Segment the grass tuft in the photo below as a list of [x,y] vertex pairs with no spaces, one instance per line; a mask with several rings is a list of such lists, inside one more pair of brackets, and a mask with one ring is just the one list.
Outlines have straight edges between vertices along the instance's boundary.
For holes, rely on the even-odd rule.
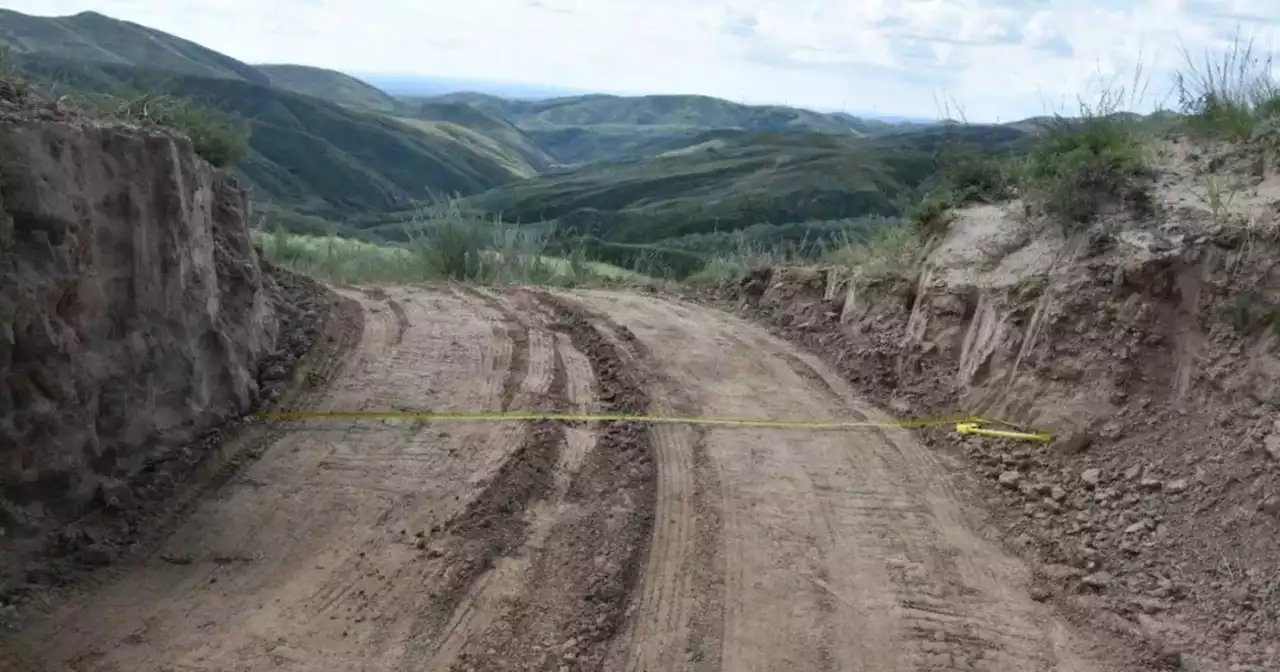
[[1230,48],[1216,55],[1206,52],[1197,60],[1183,47],[1184,70],[1175,76],[1175,85],[1186,128],[1193,134],[1203,138],[1238,142],[1251,139],[1260,123],[1280,115],[1280,87],[1272,76],[1273,56],[1256,51],[1253,39],[1243,40],[1238,34]]
[[849,267],[864,277],[914,276],[915,271],[923,260],[927,249],[919,227],[909,223],[898,223],[887,226],[868,236],[849,239],[828,251],[825,257],[826,262]]

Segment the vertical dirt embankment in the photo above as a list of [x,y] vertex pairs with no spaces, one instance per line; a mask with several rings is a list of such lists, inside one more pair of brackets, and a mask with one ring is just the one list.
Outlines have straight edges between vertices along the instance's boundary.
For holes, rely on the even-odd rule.
[[[913,276],[866,279],[846,269],[766,269],[716,292],[716,301],[762,321],[834,363],[861,392],[906,418],[972,411],[1053,431],[1057,438],[1049,445],[957,436],[948,426],[923,433],[972,469],[976,486],[1009,544],[1039,563],[1039,597],[1085,620],[1163,646],[1169,669],[1216,669],[1215,664],[1244,666],[1231,669],[1280,669],[1280,557],[1274,552],[1280,535],[1280,242],[1251,230],[1214,225],[1204,213],[1168,204],[1157,222],[1103,222],[1073,237],[1019,216],[1021,206],[986,206],[959,214],[946,238]],[[1259,215],[1275,219],[1274,206]]]
[[[0,554],[32,546],[40,536],[96,507],[131,509],[140,493],[130,485],[144,475],[161,487],[200,457],[190,447],[227,420],[239,416],[260,402],[260,365],[271,367],[262,378],[279,380],[293,357],[274,352],[279,328],[275,283],[263,274],[249,240],[246,194],[234,180],[197,157],[188,141],[160,131],[63,116],[52,108],[22,109],[9,100],[0,107],[0,531]],[[289,320],[302,331],[281,345],[296,355],[318,325],[292,306]],[[0,590],[11,582],[17,563],[0,563]],[[63,541],[72,548],[93,544],[66,530]]]

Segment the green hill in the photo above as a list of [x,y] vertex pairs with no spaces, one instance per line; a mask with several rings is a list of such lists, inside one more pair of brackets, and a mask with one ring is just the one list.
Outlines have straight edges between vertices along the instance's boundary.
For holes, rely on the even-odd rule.
[[891,132],[895,127],[887,123],[861,119],[844,114],[827,114],[791,107],[745,105],[706,96],[690,95],[656,95],[642,96],[586,95],[534,101],[510,100],[474,92],[459,92],[428,98],[405,99],[414,104],[464,104],[493,116],[504,118],[522,130],[560,165],[576,165],[600,161],[622,161],[654,155],[708,131],[729,129],[750,132],[775,131],[815,132],[848,135],[868,135]]
[[557,161],[544,151],[537,141],[513,123],[502,117],[491,114],[466,104],[457,103],[425,102],[416,106],[410,117],[420,120],[434,122],[445,122],[463,127],[484,135],[500,144],[506,152],[512,153],[539,172],[545,170]]
[[308,214],[334,218],[405,209],[412,199],[426,197],[431,191],[464,194],[475,193],[521,177],[508,166],[454,138],[420,132],[389,117],[351,109],[312,97],[240,80],[188,76],[118,65],[70,62],[42,56],[22,55],[11,58],[13,67],[33,82],[54,84],[62,90],[103,93],[126,89],[156,89],[205,104],[248,120],[252,127],[249,155],[235,169],[247,182],[254,199]]
[[666,95],[622,96],[598,94],[531,101],[508,100],[476,93],[454,93],[427,99],[437,102],[460,102],[504,117],[524,129],[555,128],[570,126],[622,125],[716,129],[734,128],[753,131],[783,130],[863,134],[878,133],[893,126],[883,122],[864,120],[844,114],[828,114],[797,108],[768,105],[747,105],[702,95]]
[[140,67],[187,75],[236,79],[263,85],[269,84],[269,78],[251,66],[187,40],[136,24],[111,18],[95,12],[87,12],[65,17],[36,17],[0,8],[0,45],[6,46],[15,54],[36,54],[72,61]]
[[507,184],[468,198],[465,207],[499,214],[508,221],[525,223],[555,221],[561,233],[572,232],[620,243],[652,243],[718,231],[731,231],[765,223],[774,224],[898,214],[936,172],[939,153],[946,145],[978,147],[988,151],[1015,151],[1025,146],[1029,136],[1021,130],[999,126],[975,126],[950,129],[927,128],[917,132],[875,137],[789,132],[750,133],[725,131],[710,132],[655,158],[610,164],[592,164],[575,170]]
[[336,71],[301,65],[280,64],[276,65],[254,65],[256,69],[268,76],[270,85],[283,89],[319,98],[351,108],[391,114],[399,112],[402,105],[396,99],[377,88],[354,77]]

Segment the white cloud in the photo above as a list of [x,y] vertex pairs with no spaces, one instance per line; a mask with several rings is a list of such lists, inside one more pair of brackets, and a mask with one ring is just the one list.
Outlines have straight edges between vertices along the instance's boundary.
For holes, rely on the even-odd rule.
[[1021,117],[1061,108],[1080,95],[1095,95],[1101,77],[1125,77],[1142,64],[1150,80],[1146,104],[1162,98],[1183,44],[1193,53],[1226,45],[1237,28],[1269,47],[1280,28],[1280,6],[1272,0],[473,0],[464,3],[358,0],[0,0],[0,6],[43,16],[93,10],[174,33],[249,62],[294,62],[359,72],[388,72],[515,81],[600,90],[702,93],[734,99],[920,115],[938,114],[940,98],[958,103],[971,120]]

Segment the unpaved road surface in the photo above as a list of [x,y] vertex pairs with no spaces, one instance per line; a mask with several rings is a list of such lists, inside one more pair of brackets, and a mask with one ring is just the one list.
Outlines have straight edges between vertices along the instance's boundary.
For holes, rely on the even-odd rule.
[[[143,561],[121,565],[0,644],[0,669],[144,672],[416,670],[903,670],[1113,670],[1027,593],[1027,568],[972,532],[944,471],[906,431],[849,432],[597,424],[321,420],[257,425],[231,440],[225,451],[260,450],[262,456],[196,505]],[[339,357],[300,376],[305,392],[289,402],[300,410],[532,410],[769,418],[882,419],[814,358],[729,315],[650,296],[600,292],[489,292],[457,288],[345,291],[347,331],[337,337]]]

